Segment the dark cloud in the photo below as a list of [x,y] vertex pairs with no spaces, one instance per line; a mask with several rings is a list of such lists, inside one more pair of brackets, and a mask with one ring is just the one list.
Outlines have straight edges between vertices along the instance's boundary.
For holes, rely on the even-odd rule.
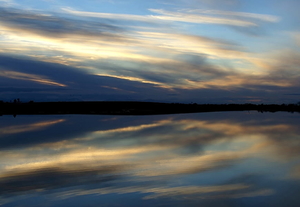
[[242,33],[249,36],[254,37],[266,36],[268,34],[266,30],[262,27],[255,26],[249,27],[244,27],[228,26],[238,32]]
[[0,8],[0,20],[1,24],[13,30],[15,29],[18,31],[27,32],[44,36],[51,38],[56,38],[65,39],[72,37],[71,41],[75,41],[76,35],[88,38],[92,37],[107,41],[122,41],[126,40],[120,34],[125,32],[125,29],[115,25],[107,23],[103,20],[99,22],[100,21],[86,21],[77,19],[73,19],[56,16],[49,14],[43,14],[21,10],[4,8]]
[[165,61],[158,62],[144,61],[140,60],[133,63],[133,65],[131,61],[120,61],[116,59],[113,61],[95,61],[90,64],[95,66],[99,65],[107,71],[108,71],[112,74],[116,74],[121,75],[132,77],[137,77],[142,79],[148,81],[156,82],[164,85],[168,85],[173,86],[176,91],[176,87],[187,85],[189,87],[188,83],[184,82],[186,79],[194,81],[208,81],[223,78],[230,75],[236,75],[236,72],[230,68],[225,69],[213,65],[209,63],[204,55],[197,55],[186,53],[187,54],[178,55],[174,57],[174,61],[165,62]]
[[[149,62],[137,61],[133,64],[129,61],[98,61],[91,61],[90,64],[95,67],[97,66],[111,74],[115,74],[118,76],[137,77],[149,81],[159,82],[164,85],[170,85],[174,87],[173,90],[164,89],[153,84],[127,80],[114,77],[100,76],[89,74],[85,70],[59,64],[39,61],[30,58],[20,57],[16,57],[0,56],[0,61],[1,71],[6,71],[15,72],[33,75],[67,86],[63,87],[56,85],[48,85],[28,79],[13,79],[6,76],[1,76],[0,89],[1,99],[8,101],[12,99],[19,98],[24,101],[35,100],[35,101],[58,100],[133,100],[144,101],[148,100],[157,101],[175,102],[220,103],[227,103],[234,102],[243,103],[247,102],[262,103],[295,103],[299,102],[296,96],[287,96],[284,94],[298,94],[299,88],[299,78],[298,71],[299,61],[298,53],[294,52],[288,52],[278,58],[276,63],[270,65],[269,75],[260,76],[246,76],[240,74],[230,67],[228,69],[220,68],[208,63],[206,57],[189,54],[183,55],[176,57],[177,62]],[[224,80],[234,81],[227,77],[235,77],[244,79],[245,83],[225,88],[213,85],[215,80]],[[187,84],[184,79],[188,80],[203,83],[210,81],[211,85],[207,84],[207,88],[193,89],[181,89],[177,87]],[[85,63],[80,66],[84,68]],[[281,83],[287,86],[280,86]]]
[[[66,87],[60,87],[53,85],[46,85],[28,80],[13,79],[5,77],[0,77],[1,81],[0,88],[2,95],[2,99],[7,100],[16,98],[20,98],[27,101],[32,100],[133,100],[141,100],[172,101],[198,101],[204,97],[202,95],[190,97],[185,96],[186,91],[175,88],[173,92],[166,89],[160,88],[155,85],[111,77],[99,76],[88,74],[82,69],[47,62],[43,62],[32,59],[20,58],[4,56],[0,56],[0,62],[1,68],[11,71],[37,75],[56,82],[62,84],[66,85]],[[97,61],[91,62],[95,67],[101,65],[102,69],[106,70],[112,74],[117,74],[132,77],[137,77],[149,81],[153,81],[168,85],[177,84],[182,84],[182,77],[185,76],[191,80],[202,80],[204,81],[216,78],[220,78],[235,73],[223,69],[219,69],[209,64],[200,56],[190,56],[186,55],[177,58],[182,62],[178,64],[174,63],[158,63],[138,62],[132,67],[126,66],[126,62]],[[196,100],[190,100],[195,98],[200,97]],[[188,92],[193,93],[194,89]],[[200,90],[195,90],[196,94]],[[201,92],[206,94],[205,90]]]
[[[40,83],[27,80],[12,79],[7,77],[0,77],[1,81],[0,86],[2,94],[2,99],[7,100],[10,98],[16,98],[16,97],[38,101],[41,100],[70,100],[74,97],[79,100],[136,100],[155,99],[161,95],[158,94],[166,94],[170,92],[165,89],[159,88],[155,85],[122,79],[104,76],[100,76],[89,74],[76,68],[53,63],[37,61],[32,59],[16,58],[4,56],[0,56],[0,64],[1,68],[10,71],[36,75],[49,79],[58,83],[66,85],[66,87],[60,87],[51,85],[47,85]],[[17,88],[24,88],[18,92]],[[50,97],[54,95],[54,99]]]
[[285,81],[295,87],[299,87],[300,85],[300,54],[298,51],[292,50],[281,51],[275,58],[277,58],[275,62],[269,66],[271,66],[270,74],[268,78],[275,81]]

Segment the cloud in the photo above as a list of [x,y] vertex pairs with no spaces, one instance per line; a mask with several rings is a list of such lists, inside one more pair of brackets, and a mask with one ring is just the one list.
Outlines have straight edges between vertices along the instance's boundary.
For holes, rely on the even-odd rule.
[[157,13],[162,14],[162,16],[156,16],[154,17],[162,20],[175,21],[192,23],[205,24],[213,24],[230,25],[247,27],[248,26],[256,26],[256,24],[251,22],[239,20],[237,19],[232,19],[217,17],[213,17],[195,14],[194,13],[174,12],[167,11],[159,9],[151,9],[150,11]]
[[[24,65],[24,69],[12,69],[12,62],[8,68],[2,61],[2,85],[0,91],[5,91],[7,99],[16,98],[14,91],[20,90],[27,94],[33,94],[29,98],[41,96],[48,97],[52,100],[56,100],[70,93],[68,100],[114,100],[119,99],[133,100],[182,101],[200,101],[208,97],[216,97],[225,94],[224,101],[231,100],[233,96],[238,96],[238,100],[245,100],[242,96],[247,92],[251,97],[269,94],[270,96],[279,90],[286,94],[297,90],[297,77],[287,73],[283,76],[269,73],[270,58],[255,60],[255,55],[240,44],[220,38],[213,38],[201,35],[192,35],[185,32],[176,30],[171,26],[160,21],[141,27],[134,25],[139,18],[135,16],[127,16],[127,23],[122,22],[120,18],[111,14],[104,18],[101,12],[95,21],[91,16],[97,16],[97,13],[89,13],[68,9],[68,17],[50,14],[2,8],[0,18],[3,37],[0,50],[2,54],[26,56],[32,60],[38,60],[43,63],[34,67],[48,66],[44,69],[38,71]],[[276,17],[268,15],[216,10],[193,10],[180,10],[176,12],[163,10],[151,10],[161,15],[145,16],[143,21],[157,19],[156,17],[179,18],[188,19],[195,15],[217,18],[227,21],[231,19],[242,20],[258,26],[235,26],[250,33],[263,22],[275,22],[280,20]],[[70,66],[61,70],[53,69],[51,63],[57,63]],[[144,90],[151,90],[152,97],[146,98]],[[198,94],[202,95],[189,97],[185,94]],[[86,16],[79,21],[77,15]],[[209,95],[209,91],[216,94],[216,96]],[[191,97],[200,97],[196,100],[191,100]],[[253,68],[261,70],[255,73]],[[261,33],[254,30],[254,35]],[[31,66],[33,62],[26,62]],[[36,94],[32,91],[36,87]],[[80,77],[79,73],[86,74]],[[288,81],[290,76],[292,81]]]
[[[114,60],[112,64],[108,61],[95,61],[93,64],[103,65],[101,66],[106,69],[107,76],[115,77],[124,79],[135,80],[147,83],[152,83],[163,88],[169,88],[175,91],[183,88],[192,90],[196,88],[208,88],[210,83],[213,85],[218,85],[217,80],[225,79],[224,81],[224,85],[228,84],[230,88],[230,83],[226,79],[226,77],[235,76],[239,77],[239,73],[231,68],[228,68],[214,65],[210,63],[208,58],[199,54],[185,53],[187,54],[182,54],[174,55],[174,60],[166,61],[160,61],[158,60],[154,62],[142,61],[143,60],[133,62],[129,61],[122,61]],[[235,84],[239,84],[236,81]],[[232,80],[233,82],[237,80]]]
[[[34,100],[58,100],[62,98],[65,100],[150,100],[174,102],[199,102],[204,103],[217,101],[217,103],[230,101],[247,102],[252,99],[256,99],[269,102],[274,101],[281,93],[282,97],[279,102],[289,103],[298,97],[292,96],[287,97],[285,94],[297,93],[298,88],[297,63],[297,53],[290,53],[286,58],[282,57],[274,59],[273,63],[266,62],[265,74],[252,75],[246,74],[231,68],[222,67],[211,64],[209,59],[204,56],[188,54],[184,55],[177,55],[175,60],[150,62],[136,61],[137,62],[113,60],[97,60],[91,61],[86,65],[74,67],[48,62],[38,61],[31,58],[27,58],[0,56],[0,67],[5,69],[6,73],[2,73],[0,88],[2,99],[7,100],[18,98],[25,101]],[[101,73],[94,70],[96,66],[101,64]],[[286,66],[282,65],[286,61],[291,62]],[[86,69],[92,65],[93,69]],[[288,71],[282,69],[290,68]]]
[[[6,92],[5,88],[9,89],[13,95],[14,88],[30,88],[29,92],[25,90],[22,97],[22,93],[18,93],[19,98],[24,98],[36,100],[37,99],[44,99],[47,95],[51,94],[63,97],[67,95],[81,96],[81,98],[88,97],[94,97],[93,100],[103,100],[110,99],[111,94],[120,100],[124,100],[122,96],[129,98],[133,98],[140,99],[146,98],[143,94],[145,89],[148,93],[148,98],[151,98],[149,91],[153,89],[153,97],[155,97],[157,93],[168,93],[168,90],[159,88],[152,84],[139,82],[135,80],[127,80],[118,78],[89,74],[76,68],[57,64],[38,61],[31,59],[22,59],[3,56],[0,59],[0,63],[3,68],[6,68],[6,72],[10,75],[2,76],[3,81],[1,81],[0,87],[3,93]],[[45,84],[45,81],[51,81],[50,83],[59,83],[60,85],[54,84]],[[63,90],[56,89],[61,85],[64,85]],[[122,89],[123,90],[115,90],[115,87]],[[19,82],[21,77],[23,82]],[[37,88],[37,92],[33,90]],[[37,79],[42,77],[44,79]],[[16,82],[13,81],[15,78]]]
[[59,38],[63,39],[68,37],[66,35],[70,36],[74,35],[73,38],[80,35],[88,36],[93,37],[101,37],[107,40],[118,39],[117,33],[122,33],[122,28],[108,24],[96,22],[88,22],[80,20],[75,20],[64,18],[62,18],[48,14],[38,13],[15,9],[9,9],[1,8],[0,11],[1,11],[0,20],[2,24],[1,26],[2,30],[11,30],[15,32],[19,32],[35,34],[52,38]]
[[13,0],[0,0],[0,1],[2,5],[0,6],[11,6],[15,5],[15,4]]
[[[173,53],[177,51],[177,54],[186,54],[186,56],[189,54],[197,54],[211,58],[240,59],[238,58],[244,59],[247,55],[244,48],[235,43],[214,38],[209,38],[204,36],[175,33],[149,32],[138,32],[139,37],[143,39],[143,42],[148,43],[153,46],[157,46],[158,48],[162,48]],[[201,59],[201,57],[198,58]]]
[[[288,89],[299,88],[299,77],[300,79],[299,70],[300,62],[299,60],[300,54],[297,50],[289,49],[280,49],[282,50],[278,50],[271,54],[266,58],[262,61],[265,68],[265,74],[260,77],[259,80],[265,82],[274,83],[278,83],[279,87],[281,84],[283,91],[285,88]],[[292,91],[291,89],[290,92]]]
[[63,87],[66,87],[66,85],[62,84],[56,82],[45,78],[37,75],[24,73],[20,72],[11,71],[7,70],[0,70],[0,76],[3,77],[12,79],[23,80],[31,81],[47,85],[51,85]]
[[[154,13],[160,14],[160,16],[156,15],[144,15],[121,14],[105,13],[89,12],[79,11],[68,8],[64,8],[63,11],[75,15],[87,17],[114,19],[120,20],[139,21],[153,23],[159,23],[159,19],[161,21],[184,22],[202,24],[216,24],[238,26],[246,27],[251,26],[256,26],[256,23],[250,22],[252,21],[241,20],[237,18],[226,18],[226,16],[237,17],[242,17],[252,19],[256,19],[264,21],[273,22],[278,22],[279,18],[274,16],[268,15],[248,13],[238,12],[230,12],[215,10],[187,10],[176,12],[168,11],[160,9],[148,9]],[[216,16],[209,16],[206,14],[213,15],[218,15]],[[206,15],[199,15],[200,12]]]
[[[65,60],[72,59],[74,52],[77,60],[79,56],[88,56],[87,59],[92,58],[93,54],[104,57],[119,56],[123,55],[128,57],[130,53],[130,49],[126,49],[124,45],[128,44],[133,40],[125,33],[126,29],[104,21],[90,21],[61,17],[58,15],[46,14],[21,10],[0,8],[1,12],[0,16],[2,39],[3,44],[2,51],[4,53],[18,54],[25,55],[40,56],[43,54],[48,57],[55,55],[55,60],[61,53],[66,56]],[[118,51],[115,50],[119,47]],[[99,48],[101,45],[101,51]]]
[[200,9],[207,8],[226,9],[230,9],[239,7],[241,5],[241,1],[239,0],[224,0],[220,1],[216,0],[160,0],[161,3],[173,6],[177,8],[185,8],[189,9],[202,8]]
[[261,14],[242,12],[229,11],[221,10],[201,10],[197,9],[199,10],[187,10],[188,13],[200,13],[212,15],[225,16],[229,16],[239,18],[256,19],[261,21],[270,22],[276,23],[280,21],[280,18],[276,16],[272,15]]
[[146,22],[153,23],[155,22],[155,19],[150,17],[150,16],[137,15],[129,14],[122,14],[108,13],[90,12],[80,11],[69,8],[63,8],[62,10],[65,12],[75,15],[79,16],[90,17],[100,18],[109,19],[123,20],[136,21]]

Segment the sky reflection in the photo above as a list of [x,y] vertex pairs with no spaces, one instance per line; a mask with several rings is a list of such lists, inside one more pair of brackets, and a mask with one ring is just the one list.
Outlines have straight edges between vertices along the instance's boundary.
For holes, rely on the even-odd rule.
[[99,204],[110,206],[155,206],[159,205],[198,206],[282,206],[284,202],[291,206],[299,206],[300,200],[296,198],[300,191],[299,173],[300,165],[300,130],[297,124],[300,118],[298,114],[284,113],[232,112],[222,112],[218,113],[208,113],[152,116],[81,116],[77,115],[61,116],[19,116],[15,118],[4,116],[0,118],[0,196],[1,206],[17,206],[21,203],[25,206],[43,206],[47,200],[47,206],[87,206],[99,206]]

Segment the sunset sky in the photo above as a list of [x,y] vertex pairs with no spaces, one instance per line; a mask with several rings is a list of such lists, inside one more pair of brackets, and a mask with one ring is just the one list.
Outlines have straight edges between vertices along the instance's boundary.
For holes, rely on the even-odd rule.
[[0,0],[0,100],[9,101],[19,97],[23,101],[101,101],[120,100],[213,103],[247,103],[296,103],[300,101],[300,23],[300,0],[153,0],[149,1],[135,0]]

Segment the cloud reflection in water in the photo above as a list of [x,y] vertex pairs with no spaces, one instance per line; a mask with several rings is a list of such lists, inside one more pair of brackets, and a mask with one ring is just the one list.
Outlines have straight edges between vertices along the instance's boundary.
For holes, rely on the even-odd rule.
[[[44,195],[48,198],[49,206],[63,206],[67,200],[70,206],[79,200],[95,205],[100,201],[107,206],[117,204],[153,206],[159,203],[170,205],[175,201],[179,205],[188,204],[192,206],[207,205],[220,206],[253,206],[260,202],[277,207],[284,200],[293,198],[290,202],[291,206],[300,205],[300,200],[294,198],[300,189],[299,180],[300,142],[299,115],[286,113],[265,114],[240,112],[225,113],[210,113],[154,116],[21,116],[14,119],[7,116],[1,117],[0,142],[2,146],[0,153],[0,192],[3,205],[13,206],[22,200],[29,204],[34,201],[43,203]],[[111,199],[111,195],[120,200]]]

